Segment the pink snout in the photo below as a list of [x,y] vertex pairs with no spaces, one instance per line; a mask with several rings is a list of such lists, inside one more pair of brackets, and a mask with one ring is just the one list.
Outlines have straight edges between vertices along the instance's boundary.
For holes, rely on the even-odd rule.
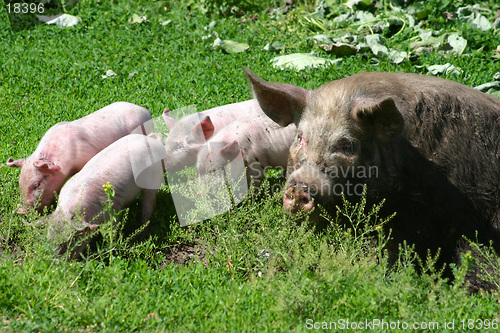
[[314,208],[313,198],[309,192],[307,185],[299,183],[289,188],[285,191],[284,198],[284,205],[285,209],[292,213],[296,213],[300,211],[309,212]]

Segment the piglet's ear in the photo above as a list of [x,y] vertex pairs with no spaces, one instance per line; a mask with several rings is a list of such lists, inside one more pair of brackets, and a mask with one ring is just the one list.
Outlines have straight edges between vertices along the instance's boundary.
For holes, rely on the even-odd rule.
[[379,140],[390,140],[401,134],[404,128],[404,118],[391,97],[379,100],[358,100],[355,104],[351,111],[351,116],[359,125],[364,131],[368,133],[372,132]]
[[233,141],[233,142],[225,144],[223,148],[221,149],[221,153],[222,157],[229,161],[233,161],[232,160],[237,157],[240,152],[240,150],[239,145],[237,141]]
[[307,102],[308,97],[311,92],[307,90],[297,86],[289,84],[280,84],[267,82],[258,77],[248,68],[244,69],[251,84],[254,95],[265,114],[275,122],[284,127],[293,122],[297,124],[300,119]]
[[206,141],[213,136],[214,132],[214,126],[209,116],[207,116],[192,128],[192,135],[198,143],[199,142]]
[[23,159],[14,160],[11,158],[9,158],[6,163],[8,167],[17,167],[21,168],[24,164],[25,160]]
[[171,110],[167,109],[162,113],[162,118],[163,118],[166,124],[169,129],[172,129],[177,122],[177,120],[170,116],[170,111]]
[[36,160],[33,164],[39,171],[53,173],[61,171],[61,167],[52,161],[43,159],[38,159],[40,160]]

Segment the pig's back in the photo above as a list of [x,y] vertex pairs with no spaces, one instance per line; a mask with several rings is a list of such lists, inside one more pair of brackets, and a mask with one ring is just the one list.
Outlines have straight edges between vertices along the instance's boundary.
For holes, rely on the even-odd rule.
[[[60,193],[58,207],[68,213],[78,209],[80,206],[85,208],[86,216],[94,216],[103,209],[102,202],[107,200],[103,185],[109,182],[115,191],[114,205],[121,208],[131,201],[136,197],[140,190],[135,181],[130,157],[132,153],[139,160],[147,160],[148,150],[145,140],[154,140],[144,136],[135,134],[126,136],[105,148],[95,156],[76,174],[64,185]],[[161,143],[158,142],[161,148]]]
[[288,151],[293,140],[296,128],[294,124],[282,127],[274,122],[267,115],[263,114],[250,116],[233,122],[211,139],[211,142],[226,142],[237,141],[248,163],[255,161],[259,161],[264,164],[269,166],[276,167],[286,166],[286,162],[288,158]]
[[256,99],[253,99],[242,102],[234,103],[217,107],[207,110],[200,112],[201,117],[209,116],[214,124],[216,132],[227,126],[235,121],[246,118],[260,115],[264,114],[259,105]]
[[478,210],[484,213],[486,218],[495,221],[500,229],[500,100],[469,87],[450,81],[438,78],[413,74],[399,73],[365,73],[332,82],[339,91],[353,91],[350,103],[345,104],[350,108],[355,98],[369,98],[378,99],[384,96],[392,96],[405,120],[405,126],[403,137],[427,159],[436,165],[442,173],[446,175],[450,182],[456,186],[471,199]]
[[[93,143],[95,149],[99,151],[124,136],[133,133],[142,133],[141,125],[148,123],[151,119],[151,115],[147,109],[131,103],[125,102],[116,102],[90,114],[82,118],[72,122],[76,133],[83,141]],[[149,135],[150,128],[145,128],[145,132]]]

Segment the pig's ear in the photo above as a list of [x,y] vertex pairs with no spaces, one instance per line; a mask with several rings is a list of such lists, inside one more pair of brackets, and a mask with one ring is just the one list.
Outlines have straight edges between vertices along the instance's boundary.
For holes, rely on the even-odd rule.
[[162,141],[162,137],[161,134],[154,132],[147,135],[147,136],[154,139],[161,141]]
[[24,164],[25,160],[23,159],[14,160],[11,158],[9,158],[6,163],[8,167],[17,167],[21,168]]
[[288,84],[278,84],[265,81],[258,77],[248,68],[244,68],[247,76],[251,84],[254,95],[263,111],[275,122],[282,126],[286,126],[293,122],[297,124],[301,117],[302,112],[306,105],[307,99],[311,92],[300,87]]
[[192,135],[198,143],[199,142],[206,141],[211,137],[213,136],[214,132],[214,126],[209,116],[207,116],[192,128]]
[[37,160],[33,164],[36,168],[42,172],[46,172],[53,173],[61,171],[61,167],[55,163],[49,160],[41,159]]
[[167,108],[164,112],[163,110],[162,116],[168,128],[169,127],[171,130],[173,127],[177,122],[177,120],[170,116],[170,110]]
[[360,126],[364,131],[374,132],[377,138],[383,140],[390,140],[396,137],[402,133],[404,126],[404,118],[391,97],[390,97],[376,101],[370,100],[357,101],[351,112],[352,117]]
[[231,161],[235,158],[237,157],[240,152],[240,150],[239,145],[237,141],[232,141],[234,142],[227,143],[221,150],[221,154],[223,158],[229,161]]

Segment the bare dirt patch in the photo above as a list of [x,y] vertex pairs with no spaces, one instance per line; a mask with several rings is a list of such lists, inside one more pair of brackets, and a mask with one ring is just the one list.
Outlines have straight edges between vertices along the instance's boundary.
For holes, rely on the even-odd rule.
[[165,258],[159,266],[160,269],[165,268],[166,264],[173,263],[179,265],[187,265],[194,260],[199,260],[203,262],[205,267],[208,267],[206,255],[207,250],[199,243],[201,241],[197,238],[197,242],[181,244],[175,245],[161,251],[165,256]]

